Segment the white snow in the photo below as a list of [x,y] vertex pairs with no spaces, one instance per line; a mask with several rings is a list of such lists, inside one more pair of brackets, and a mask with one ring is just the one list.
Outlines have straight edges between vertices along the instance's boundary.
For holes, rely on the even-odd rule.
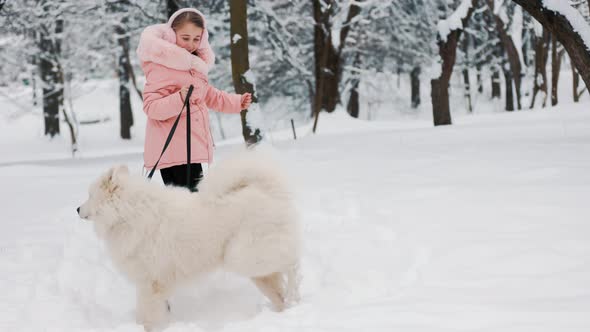
[[472,6],[472,0],[463,0],[457,9],[447,18],[438,22],[438,33],[442,41],[446,42],[449,34],[454,30],[463,28],[462,20],[467,16],[469,10]]
[[[590,126],[589,97],[581,104],[569,104],[564,96],[559,107],[509,113],[492,111],[468,116],[453,107],[453,125],[434,128],[430,116],[410,116],[403,103],[385,104],[378,113],[380,121],[353,120],[341,110],[320,116],[317,135],[309,135],[311,123],[297,125],[298,140],[291,140],[291,129],[275,132],[270,143],[296,183],[304,233],[302,303],[282,313],[275,313],[250,282],[230,274],[218,273],[177,292],[172,299],[172,321],[166,332],[211,331],[397,331],[584,332],[590,330],[590,222]],[[68,158],[67,136],[50,141],[40,136],[41,118],[33,112],[17,117],[0,117],[0,224],[0,331],[106,331],[133,332],[144,331],[134,322],[135,290],[112,265],[101,242],[95,236],[90,224],[78,218],[74,209],[86,198],[88,185],[106,168],[119,163],[129,164],[134,173],[141,173],[144,116],[136,105],[134,138],[130,143],[118,140],[116,88],[108,96],[100,89],[75,101],[75,109],[88,119],[106,113],[113,121],[80,128],[80,158]],[[235,147],[220,141],[215,155],[219,160],[230,156]],[[382,120],[401,109],[406,113],[393,121]],[[0,98],[3,110],[11,106]]]
[[256,79],[254,74],[251,69],[248,69],[243,75],[243,76],[247,81],[248,82],[254,85],[256,84]]
[[543,35],[543,27],[537,20],[533,20],[532,22],[533,24],[533,28],[536,37],[542,37]]
[[241,35],[239,34],[234,34],[232,38],[232,43],[235,44],[241,39],[242,39]]
[[543,0],[544,7],[550,10],[557,12],[566,17],[574,29],[581,37],[585,44],[589,52],[590,50],[590,25],[584,18],[581,13],[572,7],[571,6],[568,1],[560,0]]
[[509,33],[510,37],[514,43],[517,52],[520,60],[521,68],[526,68],[526,65],[524,61],[524,57],[522,53],[522,47],[523,43],[522,39],[523,27],[524,22],[523,21],[523,12],[521,6],[516,6],[514,11],[513,20]]

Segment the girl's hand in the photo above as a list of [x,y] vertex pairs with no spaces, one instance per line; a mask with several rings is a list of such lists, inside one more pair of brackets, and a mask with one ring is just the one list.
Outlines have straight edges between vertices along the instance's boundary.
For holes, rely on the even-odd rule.
[[241,109],[244,110],[248,109],[252,102],[252,97],[250,93],[244,93],[243,95],[242,93],[241,104]]

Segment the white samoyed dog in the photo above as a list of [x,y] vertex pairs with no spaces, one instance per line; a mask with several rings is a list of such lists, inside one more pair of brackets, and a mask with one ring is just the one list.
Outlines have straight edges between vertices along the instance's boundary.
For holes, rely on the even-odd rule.
[[217,269],[233,272],[250,279],[279,312],[298,299],[298,268],[300,256],[300,233],[292,193],[278,166],[264,153],[249,151],[213,166],[198,187],[199,191],[194,194],[183,188],[166,187],[146,181],[143,177],[130,175],[127,166],[113,167],[90,186],[88,200],[78,208],[79,217],[92,221],[98,237],[105,241],[107,249],[115,264],[137,287],[136,321],[148,330],[166,323],[169,310],[168,299],[174,289],[207,273]]

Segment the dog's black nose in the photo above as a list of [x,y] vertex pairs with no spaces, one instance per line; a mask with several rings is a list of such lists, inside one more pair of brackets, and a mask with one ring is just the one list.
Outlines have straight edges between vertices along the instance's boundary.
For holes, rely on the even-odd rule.
[[80,213],[80,207],[79,207],[76,209],[78,214]]

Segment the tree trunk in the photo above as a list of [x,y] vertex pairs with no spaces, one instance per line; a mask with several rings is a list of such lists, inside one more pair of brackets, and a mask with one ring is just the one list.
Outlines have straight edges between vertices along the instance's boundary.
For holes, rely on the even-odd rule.
[[467,68],[464,68],[462,72],[463,76],[464,86],[464,95],[468,105],[468,108],[469,112],[473,112],[472,100],[471,97],[469,72]]
[[177,0],[166,0],[167,8],[167,12],[168,18],[172,16],[172,14],[178,10],[179,10],[179,7],[176,1]]
[[502,98],[501,97],[500,74],[497,68],[494,68],[492,73],[491,80],[491,95],[492,99],[496,98],[498,99]]
[[465,61],[462,72],[464,85],[464,96],[467,102],[469,112],[473,112],[471,93],[470,80],[468,66],[469,68],[469,46],[468,42],[469,38],[465,36],[462,46],[465,57]]
[[[349,115],[355,118],[359,118],[359,92],[360,78],[360,74],[355,72],[352,76],[351,81],[351,87],[349,99],[347,106],[347,111]],[[361,64],[360,55],[361,54],[357,53],[354,60],[353,65],[355,68],[359,68]]]
[[571,63],[573,78],[573,98],[574,102],[578,103],[581,95],[578,93],[580,77],[573,63]]
[[37,106],[37,76],[38,56],[39,55],[35,54],[31,56],[31,65],[32,63],[31,70],[31,77],[32,97],[33,101],[32,99],[33,106]]
[[400,89],[401,85],[401,80],[402,64],[401,60],[399,60],[397,66],[397,86],[398,90]]
[[433,105],[433,112],[434,124],[435,126],[442,125],[448,125],[452,124],[452,121],[450,113],[449,97],[448,88],[448,81],[441,79],[432,79],[431,82],[431,97]]
[[[129,67],[128,60],[129,38],[125,33],[125,29],[119,24],[115,28],[115,33],[116,33],[119,45],[118,54],[118,65],[117,70],[119,81],[120,120],[120,134],[122,139],[131,139],[131,128],[133,124],[133,117],[130,99],[129,80],[130,74],[128,69]],[[125,24],[123,21],[120,24]]]
[[542,37],[536,36],[535,39],[535,72],[533,86],[533,93],[532,100],[530,108],[533,109],[535,105],[535,100],[538,93],[541,90],[544,94],[542,107],[546,107],[546,103],[548,94],[547,87],[548,85],[546,68],[548,57],[548,53],[550,45],[550,35],[547,29],[543,27],[543,33]]
[[347,111],[352,117],[357,118],[359,117],[359,94],[358,90],[360,82],[361,81],[357,78],[356,78],[352,80],[352,85],[349,100],[347,107]]
[[315,88],[316,92],[314,95],[317,100],[313,104],[320,109],[314,109],[314,114],[320,113],[321,109],[331,113],[339,101],[338,89],[338,85],[335,81],[339,65],[339,60],[336,55],[336,51],[333,45],[332,41],[330,17],[333,6],[333,0],[327,0],[322,3],[320,0],[313,0],[313,15],[315,23],[314,28],[315,80]]
[[331,16],[334,6],[334,0],[312,0],[314,23],[314,43],[316,92],[314,96],[319,99],[315,104],[320,105],[318,110],[314,110],[314,114],[323,110],[329,112],[333,112],[340,101],[340,94],[339,87],[342,74],[342,61],[341,56],[353,20],[360,12],[360,6],[354,3],[350,5],[347,17],[340,31],[340,41],[337,49],[332,42],[332,35]]
[[421,67],[417,66],[412,69],[412,70],[410,74],[411,84],[411,106],[412,108],[416,108],[420,105],[421,101],[420,96],[420,81]]
[[[55,38],[55,44],[52,40],[52,36],[48,36],[41,28],[40,35],[40,49],[41,53],[40,58],[40,68],[43,90],[43,109],[45,129],[45,135],[52,137],[60,134],[59,117],[59,112],[63,107],[63,87],[59,83],[57,60],[61,47],[59,38]],[[60,36],[63,29],[63,20],[60,19],[56,21],[55,32],[56,36]]]
[[479,65],[478,64],[476,68],[477,72],[476,76],[477,84],[477,90],[479,94],[483,93],[483,84],[481,72],[481,66]]
[[461,30],[455,30],[447,36],[447,42],[442,42],[439,38],[439,53],[443,61],[442,66],[442,72],[439,78],[431,80],[431,96],[432,100],[434,125],[448,125],[452,124],[451,116],[450,112],[449,95],[448,91],[450,78],[452,74],[452,69],[456,59],[456,49]]
[[431,80],[431,94],[433,109],[434,126],[452,124],[450,110],[448,88],[456,58],[456,53],[458,42],[462,32],[474,10],[476,0],[472,0],[470,8],[466,16],[462,19],[462,23],[461,27],[453,29],[447,36],[446,41],[442,40],[440,35],[437,36],[439,49],[439,54],[442,60],[442,68],[440,77],[435,79]]
[[513,84],[513,80],[512,71],[508,69],[504,68],[503,70],[505,78],[505,89],[506,101],[505,110],[508,111],[514,111],[514,103]]
[[[248,92],[252,94],[254,103],[257,100],[253,82],[248,81],[250,76],[245,74],[250,70],[249,63],[248,36],[247,25],[247,0],[230,0],[230,33],[231,51],[232,77],[234,86],[236,93],[241,94]],[[251,127],[247,120],[247,116],[248,110],[241,110],[242,134],[247,145],[257,144],[262,138],[260,129]],[[235,35],[238,35],[242,38],[234,38]]]
[[590,67],[590,54],[581,36],[572,26],[568,19],[562,15],[552,11],[544,9],[541,0],[512,0],[522,7],[554,35],[557,39],[565,48],[585,83],[586,87],[590,90],[590,70],[586,70]]
[[[31,76],[32,98],[32,104],[36,107],[38,103],[37,92],[37,81],[39,66],[39,55],[36,51],[30,56],[31,66],[31,70],[30,74]],[[34,29],[29,30],[29,36],[34,43],[39,44],[38,35],[37,31]]]
[[512,71],[511,76],[515,86],[517,106],[520,111],[521,108],[521,87],[522,67],[517,49],[512,39],[507,32],[504,23],[500,17],[494,13],[494,0],[488,0],[488,6],[493,16],[498,34],[509,61],[510,69]]
[[564,52],[566,52],[562,49],[558,51],[559,45],[555,36],[556,35],[552,35],[552,77],[551,98],[552,106],[558,105],[558,85],[560,73],[561,64]]
[[[70,132],[71,142],[71,148],[72,156],[75,156],[75,154],[78,150],[77,142],[78,136],[77,124],[75,120],[73,107],[71,101],[71,88],[69,89],[70,93],[70,107],[72,114],[72,118],[69,117],[65,105],[62,108],[62,114]],[[66,79],[64,72],[61,66],[58,66],[58,81],[61,86],[64,87],[66,86]],[[71,87],[69,80],[67,83]]]

